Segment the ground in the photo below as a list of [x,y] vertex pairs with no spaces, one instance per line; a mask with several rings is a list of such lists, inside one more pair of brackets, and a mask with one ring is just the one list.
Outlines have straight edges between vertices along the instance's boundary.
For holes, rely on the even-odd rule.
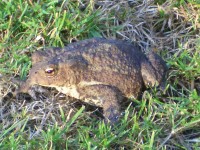
[[[91,0],[84,1],[80,0],[57,1],[47,0],[43,1],[37,0],[27,0],[29,1],[15,0],[5,1],[1,0],[0,5],[0,87],[0,149],[164,149],[200,149],[200,51],[200,39],[199,35],[200,27],[200,2],[193,0],[182,1],[158,0],[154,1],[142,0],[95,1]],[[166,94],[161,94],[155,89],[149,89],[143,93],[142,100],[130,99],[131,104],[124,108],[124,116],[116,126],[112,127],[105,125],[102,121],[101,114],[95,108],[63,96],[54,89],[48,89],[52,91],[50,96],[41,94],[39,99],[35,101],[24,95],[17,99],[12,97],[10,93],[17,85],[11,82],[12,78],[26,79],[31,65],[30,57],[33,52],[44,47],[58,46],[61,47],[77,40],[86,39],[92,37],[101,37],[125,40],[138,43],[142,51],[153,51],[159,54],[166,62],[169,68],[167,81]]]

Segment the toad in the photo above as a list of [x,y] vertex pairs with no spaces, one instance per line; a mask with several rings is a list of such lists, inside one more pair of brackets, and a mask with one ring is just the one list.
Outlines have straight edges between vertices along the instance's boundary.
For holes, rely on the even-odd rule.
[[34,93],[30,90],[32,86],[37,85],[48,87],[55,87],[58,91],[67,95],[68,96],[78,99],[95,106],[102,107],[105,120],[107,122],[115,123],[118,119],[120,115],[120,109],[121,103],[125,102],[126,99],[131,97],[138,98],[146,87],[160,86],[164,82],[164,78],[166,71],[166,66],[164,61],[157,54],[150,52],[147,54],[142,53],[136,45],[124,41],[99,38],[93,38],[70,44],[63,48],[50,48],[43,51],[37,51],[32,54],[32,69],[30,70],[28,79],[21,85],[17,92],[28,93],[34,97]]

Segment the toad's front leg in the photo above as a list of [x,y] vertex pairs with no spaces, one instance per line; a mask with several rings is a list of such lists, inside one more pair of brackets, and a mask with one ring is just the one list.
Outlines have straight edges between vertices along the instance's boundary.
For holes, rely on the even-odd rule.
[[122,101],[123,101],[124,97],[120,90],[114,87],[106,85],[90,85],[92,86],[88,86],[80,88],[79,88],[78,92],[80,93],[80,99],[82,99],[84,101],[89,103],[103,108],[103,110],[105,121],[106,123],[110,123],[113,124],[117,122],[120,116],[120,109],[119,102]]
[[36,93],[45,93],[45,95],[48,95],[49,91],[38,85],[30,85],[27,79],[27,82],[15,80],[13,80],[13,82],[19,84],[20,87],[18,89],[17,88],[15,92],[13,92],[13,96],[18,98],[19,97],[19,93],[28,93],[35,101],[37,98]]

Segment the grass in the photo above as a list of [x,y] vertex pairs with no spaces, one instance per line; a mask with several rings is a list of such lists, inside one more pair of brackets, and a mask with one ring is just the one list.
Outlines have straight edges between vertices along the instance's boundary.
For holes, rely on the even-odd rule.
[[[181,149],[200,149],[200,51],[200,38],[198,34],[200,30],[200,5],[199,1],[189,0],[176,1],[166,0],[161,0],[150,2],[145,0],[131,1],[102,1],[97,2],[92,0],[84,1],[77,1],[69,0],[61,1],[53,0],[37,1],[10,0],[0,2],[0,83],[0,149],[70,149]],[[101,37],[122,39],[137,42],[140,46],[142,51],[152,50],[160,54],[169,66],[166,93],[160,95],[156,89],[150,89],[144,92],[142,100],[131,99],[129,107],[124,109],[124,115],[118,124],[113,127],[104,124],[98,114],[96,108],[84,107],[78,102],[72,102],[68,99],[57,96],[55,90],[51,90],[52,94],[48,97],[41,94],[38,100],[34,101],[25,97],[18,99],[7,97],[7,95],[16,86],[10,81],[12,77],[25,79],[31,66],[30,56],[35,51],[43,47],[59,46],[61,47],[76,40],[86,39],[92,37]]]

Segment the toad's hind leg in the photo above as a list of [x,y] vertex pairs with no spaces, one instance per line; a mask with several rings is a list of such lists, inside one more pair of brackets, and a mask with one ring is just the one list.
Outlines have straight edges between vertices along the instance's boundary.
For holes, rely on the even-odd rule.
[[120,108],[119,104],[124,98],[123,94],[120,91],[120,90],[114,87],[105,85],[90,85],[92,86],[87,86],[79,89],[80,97],[83,100],[91,104],[102,107],[103,109],[104,116],[105,120],[106,123],[110,123],[113,124],[118,121],[118,120],[120,116]]

